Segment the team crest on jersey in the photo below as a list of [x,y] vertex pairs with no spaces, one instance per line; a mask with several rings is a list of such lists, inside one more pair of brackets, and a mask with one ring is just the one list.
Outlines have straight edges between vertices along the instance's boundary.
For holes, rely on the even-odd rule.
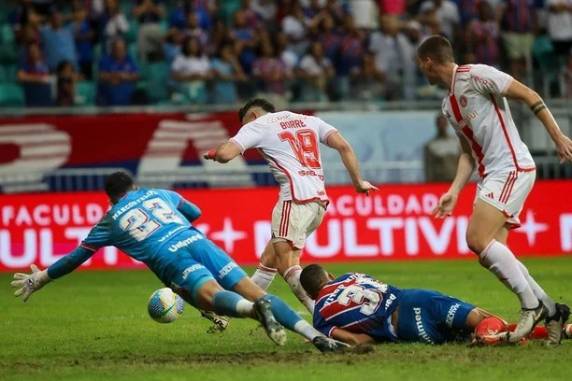
[[463,95],[462,95],[459,100],[460,104],[462,107],[466,107],[468,103],[468,102],[467,98]]

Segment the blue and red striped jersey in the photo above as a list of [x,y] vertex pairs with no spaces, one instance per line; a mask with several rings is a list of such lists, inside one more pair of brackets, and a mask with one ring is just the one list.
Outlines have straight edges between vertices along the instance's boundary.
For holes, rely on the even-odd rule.
[[316,302],[313,318],[313,326],[326,335],[330,337],[334,329],[339,328],[355,333],[361,333],[369,335],[377,341],[395,341],[397,337],[391,322],[391,316],[397,307],[401,290],[378,281],[370,276],[359,273],[347,273],[326,284],[319,293]]

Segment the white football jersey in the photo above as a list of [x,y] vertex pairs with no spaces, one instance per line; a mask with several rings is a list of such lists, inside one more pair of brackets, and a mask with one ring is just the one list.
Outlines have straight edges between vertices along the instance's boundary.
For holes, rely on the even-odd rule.
[[314,201],[327,201],[328,199],[325,189],[319,142],[325,143],[329,135],[337,130],[317,117],[298,114],[287,111],[268,113],[243,126],[231,140],[239,146],[242,152],[250,148],[257,148],[267,161],[274,177],[280,185],[280,200],[290,200],[300,203]]
[[522,141],[511,114],[507,100],[503,95],[513,79],[511,76],[487,65],[476,64],[456,67],[453,75],[450,93],[442,102],[442,109],[459,136],[463,136],[471,147],[478,171],[481,178],[493,173],[504,173],[512,170],[521,171],[531,171],[535,169],[535,164],[527,147]]

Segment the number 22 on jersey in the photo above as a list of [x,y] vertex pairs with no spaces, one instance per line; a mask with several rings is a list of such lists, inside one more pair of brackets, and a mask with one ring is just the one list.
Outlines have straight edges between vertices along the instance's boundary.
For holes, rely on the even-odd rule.
[[[122,230],[127,231],[136,241],[142,241],[159,228],[162,224],[175,223],[183,224],[182,220],[170,207],[166,202],[159,198],[156,198],[144,201],[142,207],[136,208],[129,211],[120,219],[119,224]],[[150,215],[154,217],[150,219]]]
[[287,141],[295,154],[297,159],[303,166],[314,169],[319,169],[321,166],[319,158],[318,141],[315,133],[309,129],[303,129],[295,132],[285,131],[278,134],[281,141]]

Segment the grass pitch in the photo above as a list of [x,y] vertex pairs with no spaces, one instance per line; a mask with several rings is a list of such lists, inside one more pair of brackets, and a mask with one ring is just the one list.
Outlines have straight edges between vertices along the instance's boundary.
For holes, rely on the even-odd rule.
[[[234,320],[224,334],[209,335],[205,332],[209,326],[189,305],[181,319],[172,324],[161,325],[152,321],[146,314],[146,302],[152,291],[161,286],[158,280],[148,271],[128,272],[77,272],[48,285],[25,304],[13,297],[9,286],[10,274],[0,275],[0,380],[202,380],[304,380],[451,380],[455,379],[526,380],[570,380],[572,369],[572,340],[557,348],[547,348],[535,342],[521,347],[470,348],[461,344],[434,346],[419,344],[390,344],[377,346],[374,352],[361,355],[322,355],[295,335],[289,334],[289,343],[284,347],[275,347],[252,321]],[[397,286],[436,289],[476,304],[512,320],[518,317],[517,299],[475,261],[456,261],[362,263],[327,266],[333,272],[362,271]],[[572,257],[525,260],[531,272],[554,298],[572,304],[572,293],[569,285],[572,278]],[[302,306],[293,298],[282,279],[276,279],[271,290],[302,311]]]

